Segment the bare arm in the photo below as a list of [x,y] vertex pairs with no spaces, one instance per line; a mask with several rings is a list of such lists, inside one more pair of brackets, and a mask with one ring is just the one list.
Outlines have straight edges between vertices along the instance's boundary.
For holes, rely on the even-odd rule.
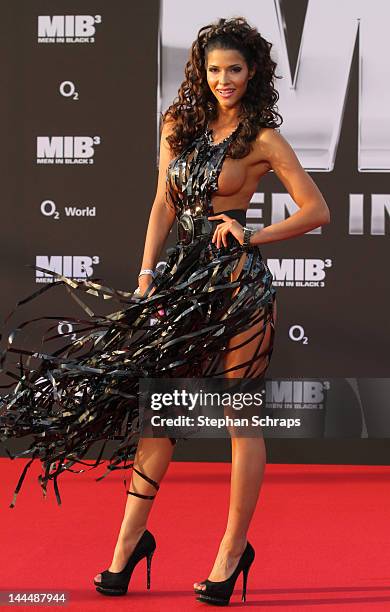
[[[158,182],[155,198],[152,207],[149,218],[142,261],[141,268],[154,269],[156,265],[160,253],[167,239],[170,230],[175,220],[175,213],[171,207],[169,207],[165,200],[165,185],[167,168],[170,161],[174,156],[166,140],[167,135],[171,132],[172,127],[172,123],[165,123],[162,130],[160,144],[160,152]],[[148,286],[151,281],[151,276],[144,275],[139,278],[141,291]]]
[[313,229],[331,222],[329,209],[318,187],[301,165],[294,151],[290,145],[279,132],[270,128],[266,128],[259,133],[258,144],[261,148],[263,160],[265,158],[284,185],[299,208],[295,213],[283,221],[269,225],[255,233],[250,240],[253,245],[282,240],[301,235]]

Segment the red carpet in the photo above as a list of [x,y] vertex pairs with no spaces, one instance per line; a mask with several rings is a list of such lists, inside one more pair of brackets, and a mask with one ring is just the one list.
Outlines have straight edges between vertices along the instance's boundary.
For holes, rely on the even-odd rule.
[[[167,609],[182,611],[212,609],[196,601],[192,594],[192,582],[206,577],[213,561],[226,519],[230,464],[172,463],[158,493],[149,525],[158,542],[152,565],[151,590],[146,592],[146,570],[144,561],[135,569],[126,598],[107,598],[97,593],[92,583],[95,574],[109,566],[126,499],[122,474],[116,473],[97,483],[93,480],[105,471],[103,467],[81,475],[64,474],[60,483],[63,506],[57,506],[52,486],[45,501],[36,479],[40,469],[38,462],[32,466],[13,510],[8,507],[24,461],[2,458],[0,462],[1,577],[0,590],[66,590],[71,600],[66,609],[82,611],[123,610],[160,612]],[[268,465],[260,499],[249,537],[256,550],[256,558],[249,574],[247,603],[241,604],[241,575],[230,605],[247,610],[256,607],[265,610],[390,610],[390,498],[389,491],[390,467],[278,465]],[[59,606],[39,606],[40,609],[59,609]],[[31,610],[31,605],[17,608]]]

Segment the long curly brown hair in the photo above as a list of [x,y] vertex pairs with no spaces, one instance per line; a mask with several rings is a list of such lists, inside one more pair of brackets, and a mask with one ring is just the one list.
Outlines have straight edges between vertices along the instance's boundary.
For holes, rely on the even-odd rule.
[[162,117],[162,124],[167,120],[173,120],[174,127],[167,140],[173,152],[177,155],[206,129],[207,125],[218,117],[218,103],[207,82],[206,71],[207,53],[214,49],[237,50],[242,54],[250,70],[255,67],[255,74],[248,82],[247,89],[241,101],[241,107],[239,115],[240,128],[236,137],[229,146],[228,155],[233,158],[242,158],[248,154],[261,127],[278,128],[284,120],[276,109],[279,95],[274,86],[274,79],[282,77],[275,75],[276,64],[271,58],[270,52],[273,45],[262,37],[256,28],[250,26],[244,17],[226,19],[221,18],[216,22],[201,28],[191,48],[190,57],[185,67],[185,78],[180,87],[177,96]]

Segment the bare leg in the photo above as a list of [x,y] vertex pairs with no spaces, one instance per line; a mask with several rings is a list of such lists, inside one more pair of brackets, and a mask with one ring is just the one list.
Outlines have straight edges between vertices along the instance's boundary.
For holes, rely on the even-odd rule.
[[[246,546],[247,540],[247,533],[257,502],[262,482],[266,458],[265,444],[263,438],[232,438],[232,460],[231,483],[229,512],[226,530],[220,544],[217,556],[208,579],[215,581],[221,581],[227,579],[233,572]],[[202,588],[202,583],[194,583],[195,588]]]
[[[221,541],[215,562],[208,578],[213,581],[222,581],[231,576],[246,546],[247,540],[247,533],[258,499],[262,482],[266,460],[265,442],[263,438],[231,437],[232,451],[231,486],[228,520],[225,533]],[[227,369],[256,358],[251,365],[243,367],[226,374],[230,378],[257,378],[264,375],[269,363],[272,345],[272,328],[276,320],[276,299],[273,304],[272,317],[256,324],[260,333],[245,345],[227,353],[224,367]],[[229,346],[234,348],[255,335],[256,325],[252,328],[233,338]],[[194,588],[206,590],[206,586],[202,583],[196,582]],[[259,309],[259,315],[263,310]]]
[[[111,565],[108,569],[114,572],[121,572],[146,527],[148,517],[154,500],[150,500],[128,495],[124,514]],[[172,457],[174,447],[169,438],[140,438],[134,461],[134,466],[150,478],[160,483],[166,472]],[[153,495],[157,492],[153,486],[132,470],[132,477],[129,490],[146,495]],[[101,581],[101,573],[95,577],[95,581]]]

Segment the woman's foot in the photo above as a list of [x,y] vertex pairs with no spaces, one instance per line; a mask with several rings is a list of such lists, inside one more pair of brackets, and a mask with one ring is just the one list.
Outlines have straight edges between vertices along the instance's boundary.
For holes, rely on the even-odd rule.
[[[112,563],[108,569],[112,572],[118,572],[122,571],[146,528],[144,527],[140,530],[134,530],[124,538],[125,537],[120,536],[115,547]],[[94,580],[97,582],[101,582],[101,575],[100,573],[95,576]]]
[[[235,539],[234,542],[226,539],[222,539],[214,565],[208,577],[209,580],[214,581],[223,581],[230,577],[238,565],[240,558],[247,545],[247,541],[246,538],[242,540]],[[202,583],[194,582],[194,588],[198,590],[205,590],[206,586]]]

